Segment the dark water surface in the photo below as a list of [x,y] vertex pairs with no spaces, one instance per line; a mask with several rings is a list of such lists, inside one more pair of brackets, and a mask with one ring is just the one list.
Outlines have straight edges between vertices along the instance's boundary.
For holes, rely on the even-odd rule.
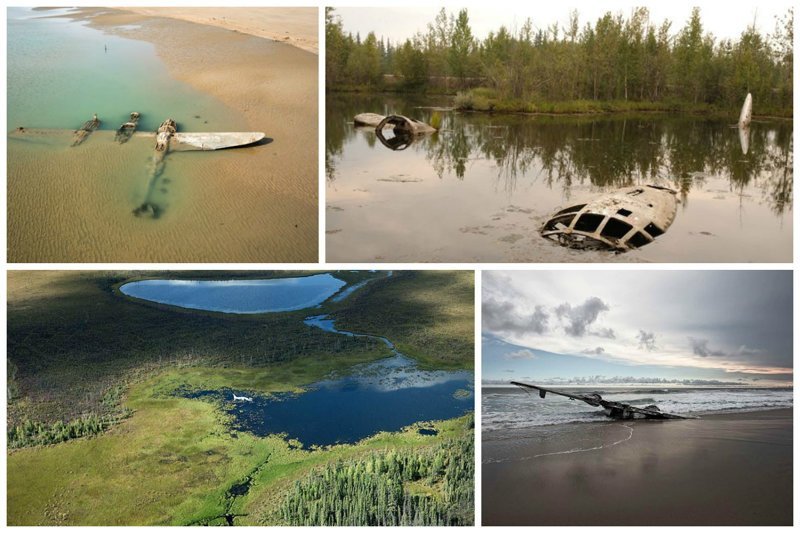
[[[327,256],[329,261],[561,262],[636,261],[671,262],[784,262],[792,259],[793,134],[791,121],[756,120],[751,124],[746,155],[734,124],[739,110],[732,110],[730,121],[691,116],[653,115],[569,116],[496,115],[443,111],[441,132],[421,138],[406,149],[395,152],[383,146],[371,128],[356,129],[351,123],[355,113],[400,113],[429,122],[434,107],[451,105],[449,98],[405,99],[394,96],[329,95],[326,108]],[[586,200],[621,187],[639,184],[659,184],[679,191],[678,216],[669,230],[652,244],[625,254],[568,250],[541,238],[537,230],[560,205]]]

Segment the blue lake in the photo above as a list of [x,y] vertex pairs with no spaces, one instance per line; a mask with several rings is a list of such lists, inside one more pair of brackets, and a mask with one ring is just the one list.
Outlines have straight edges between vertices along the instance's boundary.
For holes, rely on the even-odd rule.
[[[387,359],[354,367],[348,375],[321,381],[308,386],[302,394],[282,393],[262,396],[228,389],[194,392],[185,395],[191,398],[211,398],[222,401],[224,410],[233,416],[233,428],[260,436],[283,434],[302,443],[304,448],[357,442],[382,431],[397,431],[416,422],[449,419],[472,411],[474,402],[473,373],[465,371],[421,371],[412,360],[398,354]],[[253,401],[233,401],[233,395],[250,397]]]
[[343,281],[327,273],[301,277],[260,280],[226,280],[222,281],[186,280],[146,280],[127,283],[119,288],[124,295],[154,302],[192,309],[238,314],[249,314],[298,310],[316,306],[330,297],[347,284]]

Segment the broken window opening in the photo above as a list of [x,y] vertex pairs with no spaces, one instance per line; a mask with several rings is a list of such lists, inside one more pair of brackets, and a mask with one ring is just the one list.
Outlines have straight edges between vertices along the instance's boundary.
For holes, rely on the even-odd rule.
[[579,217],[574,226],[574,230],[590,233],[596,231],[597,229],[605,218],[604,215],[589,213],[585,213]]
[[622,216],[626,216],[626,217],[632,214],[632,212],[631,211],[627,209],[622,208],[618,210],[617,213],[618,214]]
[[544,229],[547,231],[556,230],[562,230],[567,228],[575,217],[574,213],[562,216],[556,217],[548,221]]
[[628,244],[633,247],[638,248],[647,244],[652,241],[647,238],[642,232],[637,232],[628,240]]
[[664,231],[653,223],[652,222],[645,226],[644,231],[645,231],[651,236],[655,238],[663,234],[665,232]]
[[631,230],[632,226],[626,222],[613,218],[609,218],[609,219],[605,226],[601,232],[601,235],[608,238],[621,239]]
[[582,209],[587,204],[583,204],[579,205],[571,206],[560,211],[555,214],[554,217],[556,217],[563,214],[572,213],[576,212]]

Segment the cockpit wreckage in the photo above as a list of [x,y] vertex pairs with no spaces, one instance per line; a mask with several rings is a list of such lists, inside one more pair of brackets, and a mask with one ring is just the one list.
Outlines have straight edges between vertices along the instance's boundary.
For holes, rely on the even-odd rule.
[[[265,137],[265,133],[259,132],[179,132],[177,122],[170,117],[162,123],[156,132],[136,132],[141,115],[137,112],[132,112],[129,120],[121,125],[115,132],[114,141],[120,144],[124,144],[134,137],[149,137],[155,139],[153,159],[149,174],[148,192],[142,204],[132,211],[136,217],[146,216],[152,218],[158,218],[161,210],[151,199],[157,181],[164,169],[164,159],[167,153],[182,151],[210,151],[254,145],[260,143]],[[95,113],[91,120],[85,122],[79,129],[72,131],[73,136],[71,146],[76,147],[85,142],[99,127],[101,122]],[[65,130],[28,128],[18,127],[11,132],[9,136],[16,137],[43,136],[55,134],[63,134]]]
[[574,204],[559,210],[546,221],[540,231],[541,235],[565,247],[584,250],[609,250],[619,253],[638,248],[648,244],[666,231],[675,219],[677,208],[676,191],[654,185],[646,185],[623,188],[585,203]]
[[642,419],[687,419],[687,417],[662,412],[656,405],[650,405],[640,408],[625,403],[605,400],[597,393],[577,394],[573,394],[519,382],[511,381],[510,383],[527,391],[534,390],[538,391],[539,397],[544,399],[547,393],[559,395],[575,400],[582,401],[594,407],[602,407],[606,416],[612,418],[621,420]]

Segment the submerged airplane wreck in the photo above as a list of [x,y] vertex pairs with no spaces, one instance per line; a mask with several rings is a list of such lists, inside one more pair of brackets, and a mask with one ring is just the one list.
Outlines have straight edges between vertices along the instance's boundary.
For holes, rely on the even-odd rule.
[[[136,132],[141,115],[137,112],[131,112],[129,120],[121,125],[115,134],[114,141],[120,144],[126,143],[133,137],[149,137],[155,140],[153,159],[149,177],[150,181],[147,194],[143,203],[132,212],[136,216],[148,216],[156,219],[160,214],[160,208],[150,199],[155,187],[155,182],[164,171],[164,158],[168,152],[185,151],[209,151],[248,146],[258,143],[267,136],[262,132],[193,132],[187,133],[179,132],[177,122],[170,118],[166,119],[155,132]],[[96,113],[92,119],[86,122],[77,130],[73,131],[72,147],[82,144],[92,132],[96,131],[101,123]],[[52,129],[37,129],[18,127],[10,133],[14,136],[36,136],[64,133],[64,130]]]
[[[437,129],[421,121],[401,115],[393,115],[385,116],[373,113],[363,113],[354,116],[354,126],[361,126],[374,127],[376,135],[384,146],[395,151],[404,150],[414,142],[418,136],[436,132]],[[394,135],[390,137],[385,136],[385,130],[392,130]]]
[[623,252],[646,245],[665,232],[673,222],[677,211],[676,191],[666,188],[653,185],[626,187],[586,203],[575,204],[559,210],[548,219],[540,230],[541,235],[563,246],[576,249],[605,250]]
[[532,389],[538,391],[539,398],[545,398],[546,394],[550,393],[566,397],[572,400],[577,400],[582,401],[594,407],[603,407],[605,415],[611,418],[623,420],[638,419],[687,419],[687,417],[662,412],[656,405],[651,405],[641,408],[624,403],[605,400],[597,393],[579,394],[572,394],[545,388],[534,385],[513,381],[509,382],[527,391]]

